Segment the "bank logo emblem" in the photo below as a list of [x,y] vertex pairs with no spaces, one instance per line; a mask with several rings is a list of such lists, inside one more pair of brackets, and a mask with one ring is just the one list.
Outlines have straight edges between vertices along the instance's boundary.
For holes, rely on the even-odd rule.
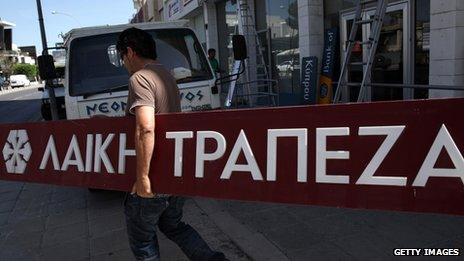
[[20,174],[24,174],[27,164],[27,163],[31,156],[32,150],[28,139],[28,135],[26,130],[11,130],[8,137],[6,142],[3,148],[3,157],[5,161],[6,168],[8,173]]

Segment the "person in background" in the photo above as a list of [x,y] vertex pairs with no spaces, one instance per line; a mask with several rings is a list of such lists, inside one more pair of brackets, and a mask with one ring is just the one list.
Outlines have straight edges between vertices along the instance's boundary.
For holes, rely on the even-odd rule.
[[217,59],[215,58],[216,54],[216,50],[212,48],[208,50],[208,59],[210,63],[214,73],[219,73],[221,72],[219,68],[219,63]]

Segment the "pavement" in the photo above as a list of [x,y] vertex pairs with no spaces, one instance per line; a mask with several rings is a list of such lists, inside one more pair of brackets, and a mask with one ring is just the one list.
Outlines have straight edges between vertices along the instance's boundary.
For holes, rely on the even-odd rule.
[[[447,215],[368,210],[334,208],[313,206],[300,206],[280,204],[224,201],[220,204],[232,217],[251,231],[261,234],[265,238],[290,260],[393,260],[393,248],[460,248],[461,256],[453,258],[449,256],[445,259],[462,259],[464,248],[464,217]],[[252,255],[247,250],[247,254]]]
[[30,82],[32,83],[28,86],[18,87],[12,88],[11,86],[5,87],[1,87],[0,90],[0,95],[8,93],[13,93],[24,90],[33,89],[44,86],[42,84],[38,82]]
[[[394,212],[388,211],[362,210],[279,204],[193,198],[186,201],[184,220],[196,228],[213,249],[224,252],[229,260],[392,260],[394,248],[425,248],[429,247],[460,248],[462,256],[454,258],[449,257],[445,260],[462,260],[464,248],[464,217],[447,215]],[[89,191],[88,189],[37,184],[0,181],[0,260],[134,260],[129,249],[122,207],[124,193],[108,191]],[[20,102],[22,118],[5,115],[0,116],[0,122],[11,122],[32,121],[38,118],[37,103],[29,99],[39,99],[40,93],[30,90],[0,96],[0,108],[10,108]],[[188,260],[179,248],[160,234],[160,247],[163,260]]]
[[[188,200],[184,208],[186,221],[198,230],[213,249],[224,252],[230,260],[387,260],[392,259],[393,248],[424,248],[429,247],[460,248],[464,247],[464,217],[440,215],[343,209],[308,206],[293,206],[281,204],[243,202],[194,198]],[[111,191],[89,191],[88,189],[37,184],[0,181],[0,260],[134,260],[129,249],[122,207],[124,193]],[[179,248],[160,233],[160,247],[163,260],[188,260]]]
[[[128,245],[122,202],[125,193],[112,191],[90,191],[85,188],[77,188],[28,183],[21,183],[1,181],[0,189],[0,260],[134,260]],[[188,200],[184,208],[186,221],[194,226],[206,240],[212,248],[223,252],[232,260],[250,260],[247,255],[232,242],[207,216],[194,200]],[[178,247],[159,233],[162,260],[188,260]]]

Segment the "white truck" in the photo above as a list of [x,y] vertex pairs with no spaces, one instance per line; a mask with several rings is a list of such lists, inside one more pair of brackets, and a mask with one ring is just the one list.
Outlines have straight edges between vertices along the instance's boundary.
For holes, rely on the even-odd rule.
[[[131,27],[135,27],[146,31],[153,36],[156,43],[158,59],[172,74],[176,80],[180,91],[182,111],[189,111],[206,110],[220,108],[220,93],[219,88],[215,83],[216,79],[205,53],[194,32],[186,26],[186,21],[143,23],[93,27],[74,29],[65,36],[66,61],[63,87],[55,87],[55,93],[58,111],[63,119],[65,114],[67,119],[78,119],[89,118],[97,115],[120,116],[124,115],[128,90],[128,82],[129,76],[116,49],[116,44],[119,34],[124,30]],[[48,99],[48,89],[44,90],[42,113],[45,119],[51,119],[50,106]]]

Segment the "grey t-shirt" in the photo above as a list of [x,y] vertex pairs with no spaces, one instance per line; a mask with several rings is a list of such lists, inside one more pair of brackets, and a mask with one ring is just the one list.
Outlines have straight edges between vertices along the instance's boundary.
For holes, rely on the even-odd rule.
[[180,101],[180,94],[175,79],[171,74],[161,63],[156,62],[148,64],[142,69],[133,74],[130,78],[129,83],[129,91],[126,109],[126,115],[133,115],[136,106],[150,106],[155,108],[155,113],[181,112]]

